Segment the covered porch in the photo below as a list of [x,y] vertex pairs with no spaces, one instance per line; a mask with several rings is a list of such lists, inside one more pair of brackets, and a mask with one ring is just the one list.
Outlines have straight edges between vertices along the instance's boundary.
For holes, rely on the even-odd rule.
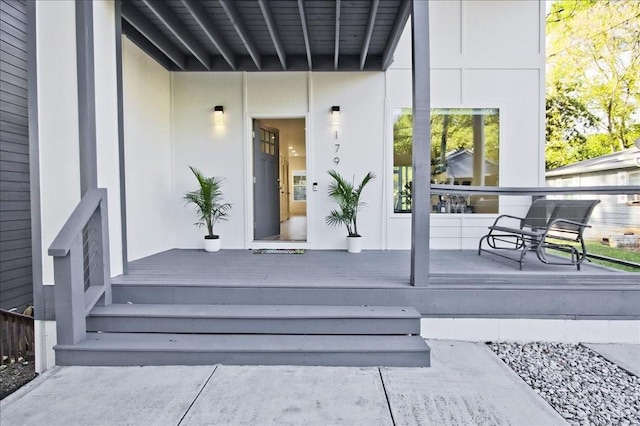
[[[402,1],[373,2],[372,8],[357,8],[363,21],[363,50],[348,54],[340,35],[341,2],[288,2],[304,36],[304,51],[288,53],[274,35],[268,2],[255,2],[253,9],[263,12],[277,55],[246,42],[246,25],[238,19],[246,10],[235,10],[233,1],[219,1],[250,56],[226,53],[223,46],[202,54],[200,36],[215,44],[219,41],[196,0],[165,7],[147,0],[91,9],[92,2],[76,2],[77,12],[64,15],[70,24],[77,21],[93,34],[93,15],[100,15],[96,27],[115,17],[113,32],[92,42],[89,36],[78,38],[78,73],[93,77],[66,82],[77,86],[80,136],[44,131],[40,146],[46,147],[49,135],[69,143],[41,157],[42,165],[59,164],[65,148],[79,150],[79,175],[61,178],[51,173],[42,173],[42,245],[55,260],[41,258],[44,285],[36,285],[36,319],[57,320],[56,362],[61,365],[133,365],[177,363],[293,363],[321,365],[429,365],[429,349],[419,335],[422,317],[616,319],[638,318],[638,287],[630,275],[593,268],[547,267],[530,257],[521,273],[513,263],[464,251],[430,250],[431,226],[444,235],[459,227],[458,243],[474,238],[461,230],[485,228],[493,216],[431,218],[429,134],[431,105],[430,78],[435,78],[434,88],[449,87],[432,95],[438,104],[466,107],[498,107],[509,112],[501,130],[502,157],[539,157],[542,137],[540,115],[544,102],[538,95],[543,55],[537,47],[503,60],[509,79],[484,62],[473,72],[466,71],[476,58],[495,57],[497,51],[512,52],[509,42],[503,45],[471,36],[480,31],[462,18],[478,12],[501,23],[510,12],[491,3],[476,11],[476,4],[461,2],[451,10],[438,2]],[[262,242],[256,242],[256,178],[252,130],[255,119],[304,119],[305,126],[308,217],[307,252],[297,255],[253,254]],[[325,170],[340,165],[344,173],[362,175],[371,169],[378,176],[367,199],[370,214],[361,218],[370,246],[356,259],[339,250],[345,238],[339,231],[328,232],[322,219],[332,205],[324,190],[329,182]],[[193,186],[190,164],[227,179],[225,199],[234,205],[233,216],[218,228],[224,239],[222,252],[213,256],[197,250],[203,237],[193,226],[193,213],[183,207],[183,194]],[[393,213],[392,112],[396,106],[413,107],[413,183],[412,215]],[[466,24],[471,46],[461,39],[453,50],[444,37],[433,53],[439,64],[452,63],[449,73],[431,72],[429,7],[459,26],[443,25],[439,32],[459,34]],[[313,49],[314,39],[305,29],[318,3],[336,15],[324,25],[335,39],[328,52]],[[529,27],[520,37],[538,47],[542,10],[532,1],[512,14]],[[541,163],[533,161],[525,169],[506,164],[501,176],[514,184],[536,186],[542,182]],[[97,82],[103,44],[113,49],[111,87]],[[109,126],[96,108],[105,99],[113,100]],[[342,121],[337,128],[329,118],[334,106],[341,107]],[[377,21],[384,32],[378,45],[374,42]],[[222,124],[212,122],[214,111],[225,112]],[[392,13],[376,18],[378,3]],[[399,43],[410,12],[413,23]],[[78,188],[81,195],[64,192],[59,188]],[[527,69],[512,74],[512,62]],[[503,205],[500,211],[518,210],[518,205]],[[188,14],[172,11],[173,6],[188,9]],[[177,15],[194,19],[180,24]],[[531,87],[526,97],[519,88]]]

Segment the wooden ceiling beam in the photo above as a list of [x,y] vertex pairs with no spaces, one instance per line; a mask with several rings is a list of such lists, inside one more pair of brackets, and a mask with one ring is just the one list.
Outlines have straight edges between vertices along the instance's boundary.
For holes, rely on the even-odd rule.
[[126,21],[148,40],[180,69],[185,71],[186,63],[184,54],[158,29],[130,2],[122,2],[122,18]]
[[138,31],[127,21],[123,19],[122,26],[122,33],[131,41],[150,56],[157,62],[167,70],[170,71],[177,69],[176,65],[145,36]]
[[286,54],[281,40],[277,31],[277,26],[270,7],[269,0],[257,0],[261,10],[266,24],[277,54],[283,69],[283,70],[287,70]]
[[218,0],[230,21],[256,66],[259,71],[261,68],[261,62],[260,55],[246,27],[243,20],[238,11],[233,0]]
[[211,70],[209,55],[208,53],[169,7],[165,2],[153,0],[142,0],[143,3],[150,9],[169,31],[175,35],[188,51],[192,53],[205,68],[207,70]]
[[365,65],[372,36],[379,4],[380,0],[373,0],[370,10],[369,17],[360,57],[360,70],[363,70]]
[[188,11],[203,31],[209,40],[220,53],[221,55],[231,68],[232,70],[236,70],[235,56],[222,37],[217,30],[209,15],[207,13],[200,2],[189,0],[181,0],[183,5]]
[[393,26],[389,35],[387,43],[384,50],[383,57],[382,70],[386,71],[393,61],[393,55],[401,36],[407,21],[411,13],[412,4],[412,0],[402,0],[401,4],[396,15]]
[[341,0],[336,0],[335,24],[335,36],[334,59],[334,70],[338,70],[339,56],[340,34],[340,22],[341,4]]
[[312,62],[312,58],[307,24],[306,15],[304,4],[304,0],[298,0],[298,6],[302,28],[306,51],[308,65],[309,71],[313,70]]

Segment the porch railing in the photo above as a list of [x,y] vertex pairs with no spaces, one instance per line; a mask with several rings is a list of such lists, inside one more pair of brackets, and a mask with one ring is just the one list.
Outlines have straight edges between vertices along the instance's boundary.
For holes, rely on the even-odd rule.
[[[636,185],[564,187],[557,186],[535,187],[486,187],[453,185],[431,184],[431,194],[459,197],[498,196],[529,196],[535,198],[545,197],[562,198],[568,197],[575,198],[597,198],[602,201],[595,209],[590,221],[592,227],[584,237],[606,242],[612,247],[621,247],[638,254],[632,257],[636,260],[640,255],[640,186]],[[589,258],[629,267],[635,270],[640,270],[640,263],[634,260],[627,260],[598,254],[588,253]],[[620,241],[608,241],[614,239]],[[511,208],[515,205],[510,203]]]
[[54,257],[55,311],[58,344],[74,344],[86,337],[86,317],[95,304],[106,305],[111,304],[111,290],[108,229],[107,189],[90,189],[83,197],[49,248],[48,253]]
[[19,361],[20,357],[25,357],[28,352],[33,352],[34,348],[34,318],[20,313],[8,311],[0,309],[0,354],[3,363],[6,362],[11,363]]

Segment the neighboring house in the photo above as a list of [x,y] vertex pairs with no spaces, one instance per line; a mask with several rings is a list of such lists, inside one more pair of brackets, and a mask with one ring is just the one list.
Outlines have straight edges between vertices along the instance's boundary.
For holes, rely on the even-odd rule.
[[7,310],[15,309],[21,313],[26,306],[33,303],[32,257],[30,194],[29,148],[29,128],[27,106],[27,14],[26,1],[1,1],[0,6],[0,129],[0,308]]
[[[623,186],[640,184],[640,149],[633,147],[625,150],[582,161],[547,171],[546,179],[549,186],[560,187],[567,186],[571,187],[588,186]],[[605,195],[597,197],[601,200],[600,205],[595,209],[591,219],[592,229],[588,230],[586,235],[594,239],[602,239],[617,240],[621,234],[634,234],[637,242],[640,235],[640,194],[631,193],[619,195]],[[582,198],[594,197],[587,195],[581,195]]]

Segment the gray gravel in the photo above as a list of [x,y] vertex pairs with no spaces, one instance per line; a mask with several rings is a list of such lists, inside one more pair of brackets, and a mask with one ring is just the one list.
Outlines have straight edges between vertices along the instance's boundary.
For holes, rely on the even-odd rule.
[[597,353],[582,345],[555,343],[489,343],[489,347],[530,386],[572,425],[640,425],[640,379],[598,355]]
[[33,361],[23,361],[22,357],[18,363],[4,364],[0,365],[0,401],[36,377],[36,375]]

